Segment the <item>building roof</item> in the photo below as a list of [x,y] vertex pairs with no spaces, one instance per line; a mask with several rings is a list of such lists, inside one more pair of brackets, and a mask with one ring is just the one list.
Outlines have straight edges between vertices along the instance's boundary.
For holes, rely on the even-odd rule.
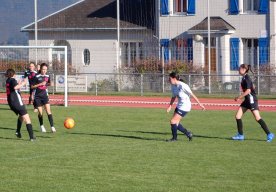
[[[108,29],[113,30],[117,29],[117,9],[116,0],[82,0],[61,10],[57,12],[38,20],[38,31],[55,31],[78,30],[106,30]],[[154,20],[148,18],[153,16],[152,9],[154,0],[133,0],[130,4],[128,0],[120,0],[120,29],[143,29],[152,28],[154,25]],[[20,30],[22,31],[34,31],[35,26],[33,22]],[[148,1],[152,2],[151,7],[148,7]],[[145,4],[146,6],[142,6]]]
[[[213,33],[230,33],[235,31],[235,28],[223,19],[220,17],[210,17],[210,31]],[[207,33],[208,29],[208,18],[206,17],[205,19],[198,24],[189,29],[188,32],[190,34],[194,34]]]

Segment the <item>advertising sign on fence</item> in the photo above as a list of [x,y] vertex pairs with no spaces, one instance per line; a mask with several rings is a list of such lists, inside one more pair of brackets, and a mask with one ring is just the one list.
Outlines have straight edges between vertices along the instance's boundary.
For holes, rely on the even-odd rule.
[[[26,79],[26,85],[22,86],[20,89],[21,92],[29,92],[29,88],[30,90],[29,85],[28,79]],[[20,75],[16,75],[15,79],[16,79],[18,83],[24,81],[25,80],[22,74],[22,76]]]
[[[67,76],[68,88],[68,92],[87,92],[87,76]],[[64,75],[56,75],[56,92],[64,92],[65,88],[65,80]]]

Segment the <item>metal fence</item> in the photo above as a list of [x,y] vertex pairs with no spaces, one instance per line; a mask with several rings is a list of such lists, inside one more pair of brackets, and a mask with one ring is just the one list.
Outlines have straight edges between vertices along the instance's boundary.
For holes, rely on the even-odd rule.
[[[86,94],[90,95],[115,94],[134,94],[143,96],[145,94],[153,94],[151,95],[166,93],[170,93],[171,88],[170,87],[169,78],[168,74],[129,74],[107,73],[81,73],[70,76],[71,80],[68,78],[69,83],[68,86],[68,94]],[[240,86],[241,76],[237,75],[210,75],[210,86],[209,83],[209,76],[205,74],[180,74],[181,79],[187,84],[188,84],[195,93],[212,94],[238,94],[240,90]],[[271,95],[276,94],[276,75],[264,75],[252,76],[256,90],[259,95]],[[55,85],[49,88],[49,93],[54,94],[62,93],[63,89],[58,87],[59,85],[58,74],[51,73],[51,78]],[[0,88],[1,92],[5,92],[5,80],[4,73],[1,73],[0,82]],[[82,77],[82,82],[76,81]],[[82,88],[80,92],[80,88]]]

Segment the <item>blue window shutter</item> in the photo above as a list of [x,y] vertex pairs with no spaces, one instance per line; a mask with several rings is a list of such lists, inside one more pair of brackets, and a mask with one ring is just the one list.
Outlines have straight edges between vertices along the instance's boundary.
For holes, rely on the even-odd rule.
[[264,65],[268,63],[269,52],[268,54],[269,41],[268,38],[259,38],[259,63],[260,65]]
[[238,70],[239,66],[239,40],[240,42],[239,38],[230,38],[230,70]]
[[187,46],[188,50],[188,61],[192,61],[193,59],[193,40],[194,39],[190,38],[188,39],[187,40],[187,44],[188,48]]
[[169,5],[168,7],[169,3],[168,5],[168,0],[161,0],[160,4],[161,2],[161,15],[169,15]]
[[161,39],[160,42],[161,47],[163,47],[164,53],[163,58],[164,56],[164,61],[167,62],[169,61],[169,39]]
[[239,0],[228,0],[230,1],[229,8],[229,13],[233,15],[235,15],[239,14]]
[[188,3],[187,14],[194,15],[195,15],[195,0],[188,0]]
[[269,1],[270,0],[260,0],[259,8],[258,13],[263,14],[267,14],[268,13]]

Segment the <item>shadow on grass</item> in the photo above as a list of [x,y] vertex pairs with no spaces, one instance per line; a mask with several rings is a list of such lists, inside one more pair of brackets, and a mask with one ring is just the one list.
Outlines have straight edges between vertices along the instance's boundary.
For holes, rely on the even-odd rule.
[[107,137],[122,138],[134,139],[141,140],[156,141],[165,141],[164,139],[150,138],[141,137],[137,136],[132,136],[122,135],[118,134],[120,135],[114,134],[104,134],[88,133],[69,133],[67,134],[80,135],[96,136]]
[[[217,139],[228,140],[235,141],[230,137],[224,137],[212,136],[198,135],[194,135],[192,136],[198,138],[213,139]],[[244,140],[257,141],[262,141],[262,142],[265,140],[257,139],[247,139],[247,138]]]
[[124,132],[131,132],[136,133],[149,134],[164,135],[171,135],[171,133],[161,132],[154,132],[150,131],[152,132],[144,131],[129,131],[123,130],[119,130],[117,131]]
[[[216,139],[225,140],[229,140],[233,141],[234,140],[230,137],[225,137],[213,136],[201,135],[193,134],[193,138],[197,138],[210,139]],[[132,132],[136,133],[149,134],[167,135],[171,135],[171,133],[162,132],[142,131],[132,131],[120,130],[118,131],[125,132]],[[257,139],[253,139],[255,138],[249,139],[251,138],[247,139],[247,138],[244,140],[257,141],[262,141],[262,142],[265,140]],[[182,135],[181,133],[178,135]]]
[[[15,131],[16,129],[17,128],[4,127],[0,127],[0,131],[1,129],[4,130],[11,130]],[[40,131],[33,129],[33,132],[40,132]],[[21,130],[24,128],[26,128],[25,124],[24,126],[23,124]]]

